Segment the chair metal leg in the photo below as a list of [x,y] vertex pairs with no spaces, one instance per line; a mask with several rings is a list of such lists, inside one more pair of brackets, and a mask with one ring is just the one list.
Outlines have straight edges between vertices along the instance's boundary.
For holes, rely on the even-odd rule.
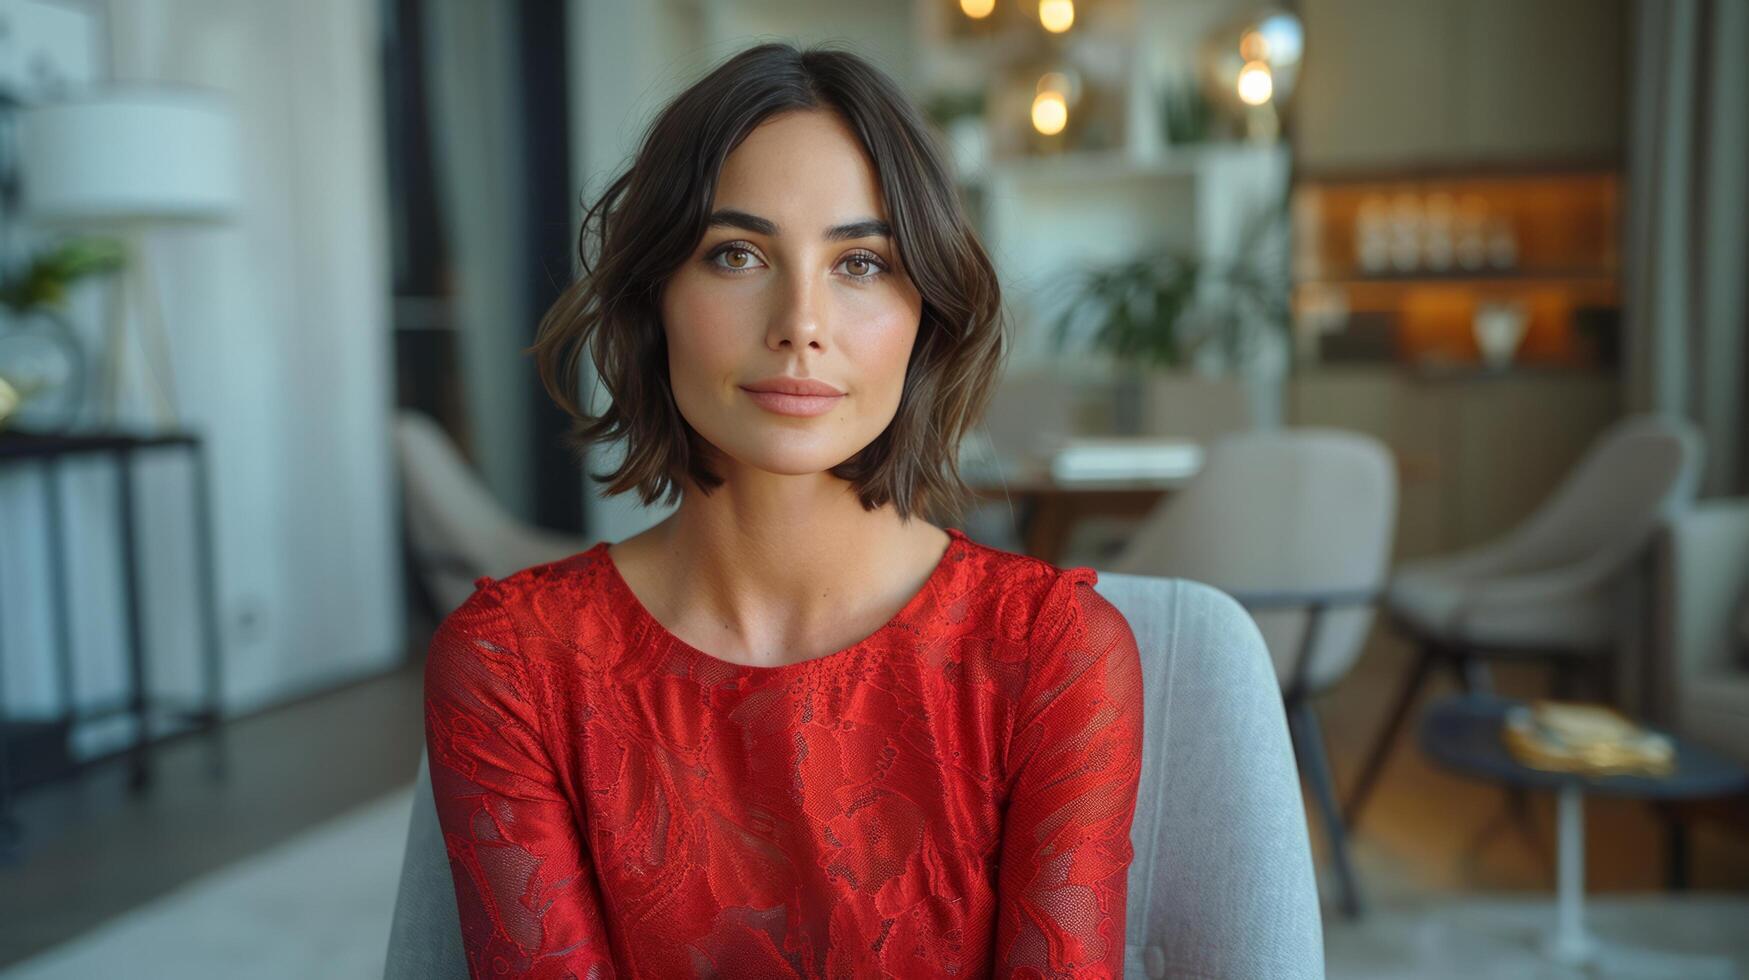
[[1667,805],[1659,808],[1664,824],[1665,835],[1666,887],[1672,891],[1686,891],[1689,886],[1689,842],[1688,827],[1683,814],[1677,807]]
[[1362,910],[1357,880],[1349,856],[1346,833],[1336,801],[1334,783],[1323,744],[1321,730],[1309,700],[1299,696],[1289,705],[1287,712],[1291,735],[1303,778],[1309,783],[1329,841],[1332,858],[1338,878],[1340,907],[1345,916],[1351,919],[1359,918]]
[[1439,655],[1431,643],[1423,643],[1400,691],[1387,722],[1374,744],[1349,797],[1344,817],[1350,827],[1358,825],[1360,815],[1398,739],[1423,686]]
[[1580,696],[1580,686],[1578,672],[1579,665],[1567,658],[1556,657],[1552,663],[1552,672],[1548,687],[1549,696],[1556,700],[1573,700]]
[[1495,692],[1491,671],[1487,663],[1480,658],[1460,651],[1452,655],[1451,663],[1461,689],[1468,694],[1486,695]]
[[1530,795],[1526,789],[1514,786],[1502,788],[1503,803],[1499,810],[1470,837],[1462,853],[1461,859],[1466,869],[1473,870],[1479,862],[1486,845],[1503,829],[1514,829],[1543,865],[1546,872],[1553,877],[1557,869],[1552,861],[1553,848],[1544,841],[1531,806]]

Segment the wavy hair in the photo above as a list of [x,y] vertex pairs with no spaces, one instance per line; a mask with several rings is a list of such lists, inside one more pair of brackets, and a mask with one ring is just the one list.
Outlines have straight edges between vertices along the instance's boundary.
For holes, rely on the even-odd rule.
[[[903,520],[921,512],[957,522],[972,497],[958,470],[959,442],[981,419],[1009,347],[998,276],[964,213],[945,154],[921,113],[888,75],[858,55],[827,44],[804,49],[773,41],[734,54],[668,103],[647,128],[632,162],[585,211],[578,237],[580,273],[544,314],[532,347],[542,384],[572,420],[563,441],[583,466],[590,445],[624,439],[626,452],[618,468],[591,476],[613,494],[636,490],[644,504],[678,499],[686,477],[707,494],[724,481],[709,465],[709,444],[682,417],[671,389],[665,336],[657,305],[665,283],[701,242],[717,180],[727,156],[763,121],[779,112],[816,109],[833,111],[846,121],[873,163],[901,261],[924,300],[921,319],[895,418],[875,440],[830,471],[850,483],[868,511],[892,503]],[[574,395],[585,350],[612,401],[598,416],[587,413]]]

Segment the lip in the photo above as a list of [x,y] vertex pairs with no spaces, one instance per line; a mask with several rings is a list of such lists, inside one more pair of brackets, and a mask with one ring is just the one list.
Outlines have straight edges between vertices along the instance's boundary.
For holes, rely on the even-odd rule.
[[815,379],[784,376],[777,376],[741,386],[750,391],[769,392],[807,396],[842,396],[844,392],[827,383]]
[[801,417],[817,416],[830,411],[845,394],[826,383],[811,379],[776,377],[741,387],[754,402],[767,410],[778,414]]

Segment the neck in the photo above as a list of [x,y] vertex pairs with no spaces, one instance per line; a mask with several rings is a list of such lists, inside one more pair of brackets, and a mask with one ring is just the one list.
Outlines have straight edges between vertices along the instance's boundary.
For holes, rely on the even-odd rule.
[[649,548],[668,577],[660,587],[674,607],[665,612],[675,620],[740,637],[753,647],[777,634],[829,634],[833,622],[899,605],[921,585],[917,575],[933,566],[947,543],[947,534],[919,517],[904,522],[891,504],[866,511],[847,482],[824,473],[799,476],[740,473],[707,496],[695,486],[688,486],[677,511],[648,531]]

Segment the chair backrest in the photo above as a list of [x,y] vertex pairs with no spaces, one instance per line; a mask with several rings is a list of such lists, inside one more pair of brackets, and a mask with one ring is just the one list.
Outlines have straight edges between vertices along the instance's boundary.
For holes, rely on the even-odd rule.
[[[1330,593],[1381,589],[1388,576],[1397,515],[1397,473],[1389,450],[1375,438],[1352,431],[1311,427],[1249,432],[1222,437],[1211,445],[1203,468],[1185,488],[1159,504],[1111,566],[1116,571],[1202,581],[1232,593]],[[1305,676],[1309,690],[1321,690],[1343,677],[1358,656],[1375,614],[1370,606],[1346,606],[1324,613]],[[1288,682],[1308,627],[1308,612],[1298,609],[1252,609],[1282,682]]]
[[1749,496],[1708,498],[1671,520],[1658,536],[1652,566],[1654,587],[1652,610],[1653,636],[1638,676],[1643,684],[1631,703],[1658,724],[1749,762],[1749,673],[1749,664],[1740,653],[1749,647]]
[[1502,564],[1515,573],[1530,573],[1569,566],[1580,562],[1625,563],[1643,552],[1663,523],[1688,507],[1696,498],[1703,457],[1703,440],[1696,426],[1676,416],[1646,414],[1623,417],[1601,433],[1544,503],[1500,541]]
[[[1131,837],[1135,853],[1128,880],[1126,977],[1261,977],[1313,980],[1324,976],[1322,925],[1297,773],[1281,699],[1262,638],[1249,614],[1230,597],[1200,583],[1103,572],[1096,588],[1127,617],[1142,653],[1146,732],[1140,788]],[[453,884],[429,782],[428,760],[422,757],[387,959],[386,980],[464,980],[467,976]]]
[[391,924],[384,980],[470,980],[461,932],[459,908],[430,778],[428,755],[422,751],[414,788],[411,817],[399,887]]
[[470,594],[475,576],[487,574],[484,556],[492,552],[492,541],[504,539],[506,530],[514,523],[442,428],[430,417],[414,410],[398,410],[394,425],[394,442],[402,490],[404,519],[416,565],[435,599],[447,612]]
[[1131,835],[1135,853],[1129,876],[1126,977],[1228,977],[1319,978],[1324,976],[1322,925],[1296,762],[1269,653],[1254,620],[1232,597],[1199,582],[1101,571],[1096,588],[1124,614],[1136,636],[1143,666],[1146,736],[1138,802]]

